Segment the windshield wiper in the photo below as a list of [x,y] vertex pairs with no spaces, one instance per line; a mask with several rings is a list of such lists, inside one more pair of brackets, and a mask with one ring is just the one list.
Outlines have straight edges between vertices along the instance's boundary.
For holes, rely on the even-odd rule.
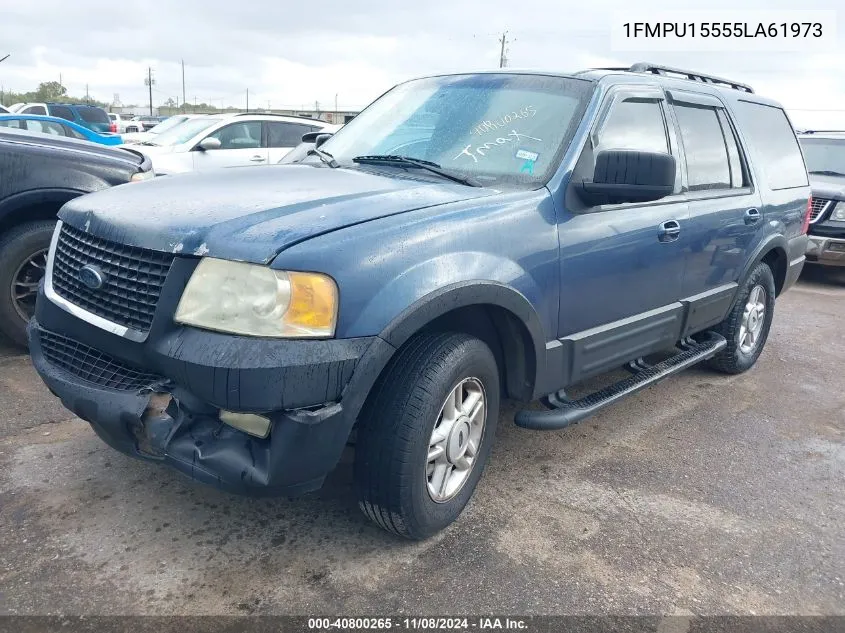
[[316,148],[309,149],[305,156],[310,156],[314,155],[319,157],[321,161],[327,165],[332,168],[337,168],[341,166],[334,157],[329,153],[319,149],[315,147]]
[[845,174],[836,171],[828,170],[811,170],[807,173],[812,174],[832,176],[845,176]]
[[137,144],[140,144],[138,145],[153,146],[158,146],[158,144],[156,144],[150,141],[143,141]]
[[362,155],[351,159],[357,163],[394,163],[403,165],[407,165],[423,169],[447,179],[458,183],[473,187],[480,187],[482,185],[470,178],[457,175],[445,170],[437,163],[425,160],[412,158],[399,155]]

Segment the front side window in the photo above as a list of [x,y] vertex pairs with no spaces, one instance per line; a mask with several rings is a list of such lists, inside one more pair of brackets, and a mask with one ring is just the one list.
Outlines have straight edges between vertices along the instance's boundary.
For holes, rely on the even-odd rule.
[[731,188],[731,173],[727,147],[720,122],[715,108],[676,104],[674,109],[680,130],[681,139],[683,143],[688,177],[688,187],[690,191],[726,189]]
[[368,155],[399,155],[434,162],[442,167],[489,185],[500,184],[535,187],[548,179],[558,164],[574,133],[594,87],[592,83],[580,79],[526,74],[491,73],[427,78],[399,85],[380,98],[335,134],[322,148],[342,164],[351,164],[353,158]]
[[221,143],[220,150],[233,149],[253,149],[261,147],[261,121],[242,121],[224,126],[215,132],[209,135],[209,137],[218,139]]
[[669,148],[663,114],[658,101],[635,98],[628,98],[613,105],[604,125],[600,129],[598,135],[598,144],[593,151],[625,149],[652,152],[669,153]]
[[13,129],[19,129],[23,130],[26,129],[25,121],[17,119],[5,119],[0,121],[0,126]]

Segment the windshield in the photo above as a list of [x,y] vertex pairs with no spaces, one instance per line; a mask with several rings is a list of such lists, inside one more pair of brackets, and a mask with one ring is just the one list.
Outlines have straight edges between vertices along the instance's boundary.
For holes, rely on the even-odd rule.
[[808,172],[828,172],[845,176],[845,137],[841,140],[836,139],[806,138],[800,138]]
[[178,145],[186,142],[190,140],[198,134],[222,120],[215,117],[208,117],[206,118],[188,119],[173,127],[169,130],[157,135],[153,139],[147,142],[155,145],[166,146]]
[[187,120],[189,117],[182,115],[173,115],[149,130],[150,134],[158,135],[174,127]]
[[367,155],[399,155],[433,162],[448,170],[467,176],[487,186],[506,183],[533,186],[544,183],[557,165],[585,109],[592,84],[584,80],[537,75],[501,74],[478,74],[427,78],[399,85],[381,97],[345,126],[321,147],[344,166],[356,157]]

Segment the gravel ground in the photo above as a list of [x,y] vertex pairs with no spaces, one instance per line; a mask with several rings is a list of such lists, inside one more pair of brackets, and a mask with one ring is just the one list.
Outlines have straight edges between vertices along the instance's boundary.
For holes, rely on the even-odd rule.
[[798,286],[778,300],[771,338],[756,368],[741,376],[725,376],[696,368],[645,391],[574,428],[552,433],[529,432],[512,425],[513,407],[504,407],[492,459],[469,508],[455,525],[423,544],[406,542],[377,530],[358,512],[351,484],[350,454],[320,492],[295,500],[252,500],[227,495],[193,484],[174,472],[121,455],[105,446],[86,425],[65,411],[37,378],[25,355],[0,345],[0,614],[299,614],[482,613],[547,614],[845,614],[845,380],[842,361],[845,357],[845,282],[810,270]]

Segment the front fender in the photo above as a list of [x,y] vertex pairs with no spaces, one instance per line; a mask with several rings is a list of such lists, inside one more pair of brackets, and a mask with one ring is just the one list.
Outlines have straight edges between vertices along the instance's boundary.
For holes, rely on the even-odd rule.
[[[436,257],[420,263],[396,276],[371,297],[359,312],[349,331],[365,331],[377,323],[383,326],[382,334],[389,333],[387,341],[398,347],[415,331],[433,319],[453,309],[470,305],[488,303],[501,306],[515,313],[525,323],[532,322],[540,339],[545,341],[539,319],[531,303],[540,301],[542,292],[537,283],[517,264],[502,257],[480,252],[455,252]],[[397,315],[396,306],[408,306]]]
[[22,209],[47,204],[54,205],[58,208],[68,201],[87,192],[75,189],[64,188],[39,188],[16,193],[0,201],[0,223],[13,214]]

